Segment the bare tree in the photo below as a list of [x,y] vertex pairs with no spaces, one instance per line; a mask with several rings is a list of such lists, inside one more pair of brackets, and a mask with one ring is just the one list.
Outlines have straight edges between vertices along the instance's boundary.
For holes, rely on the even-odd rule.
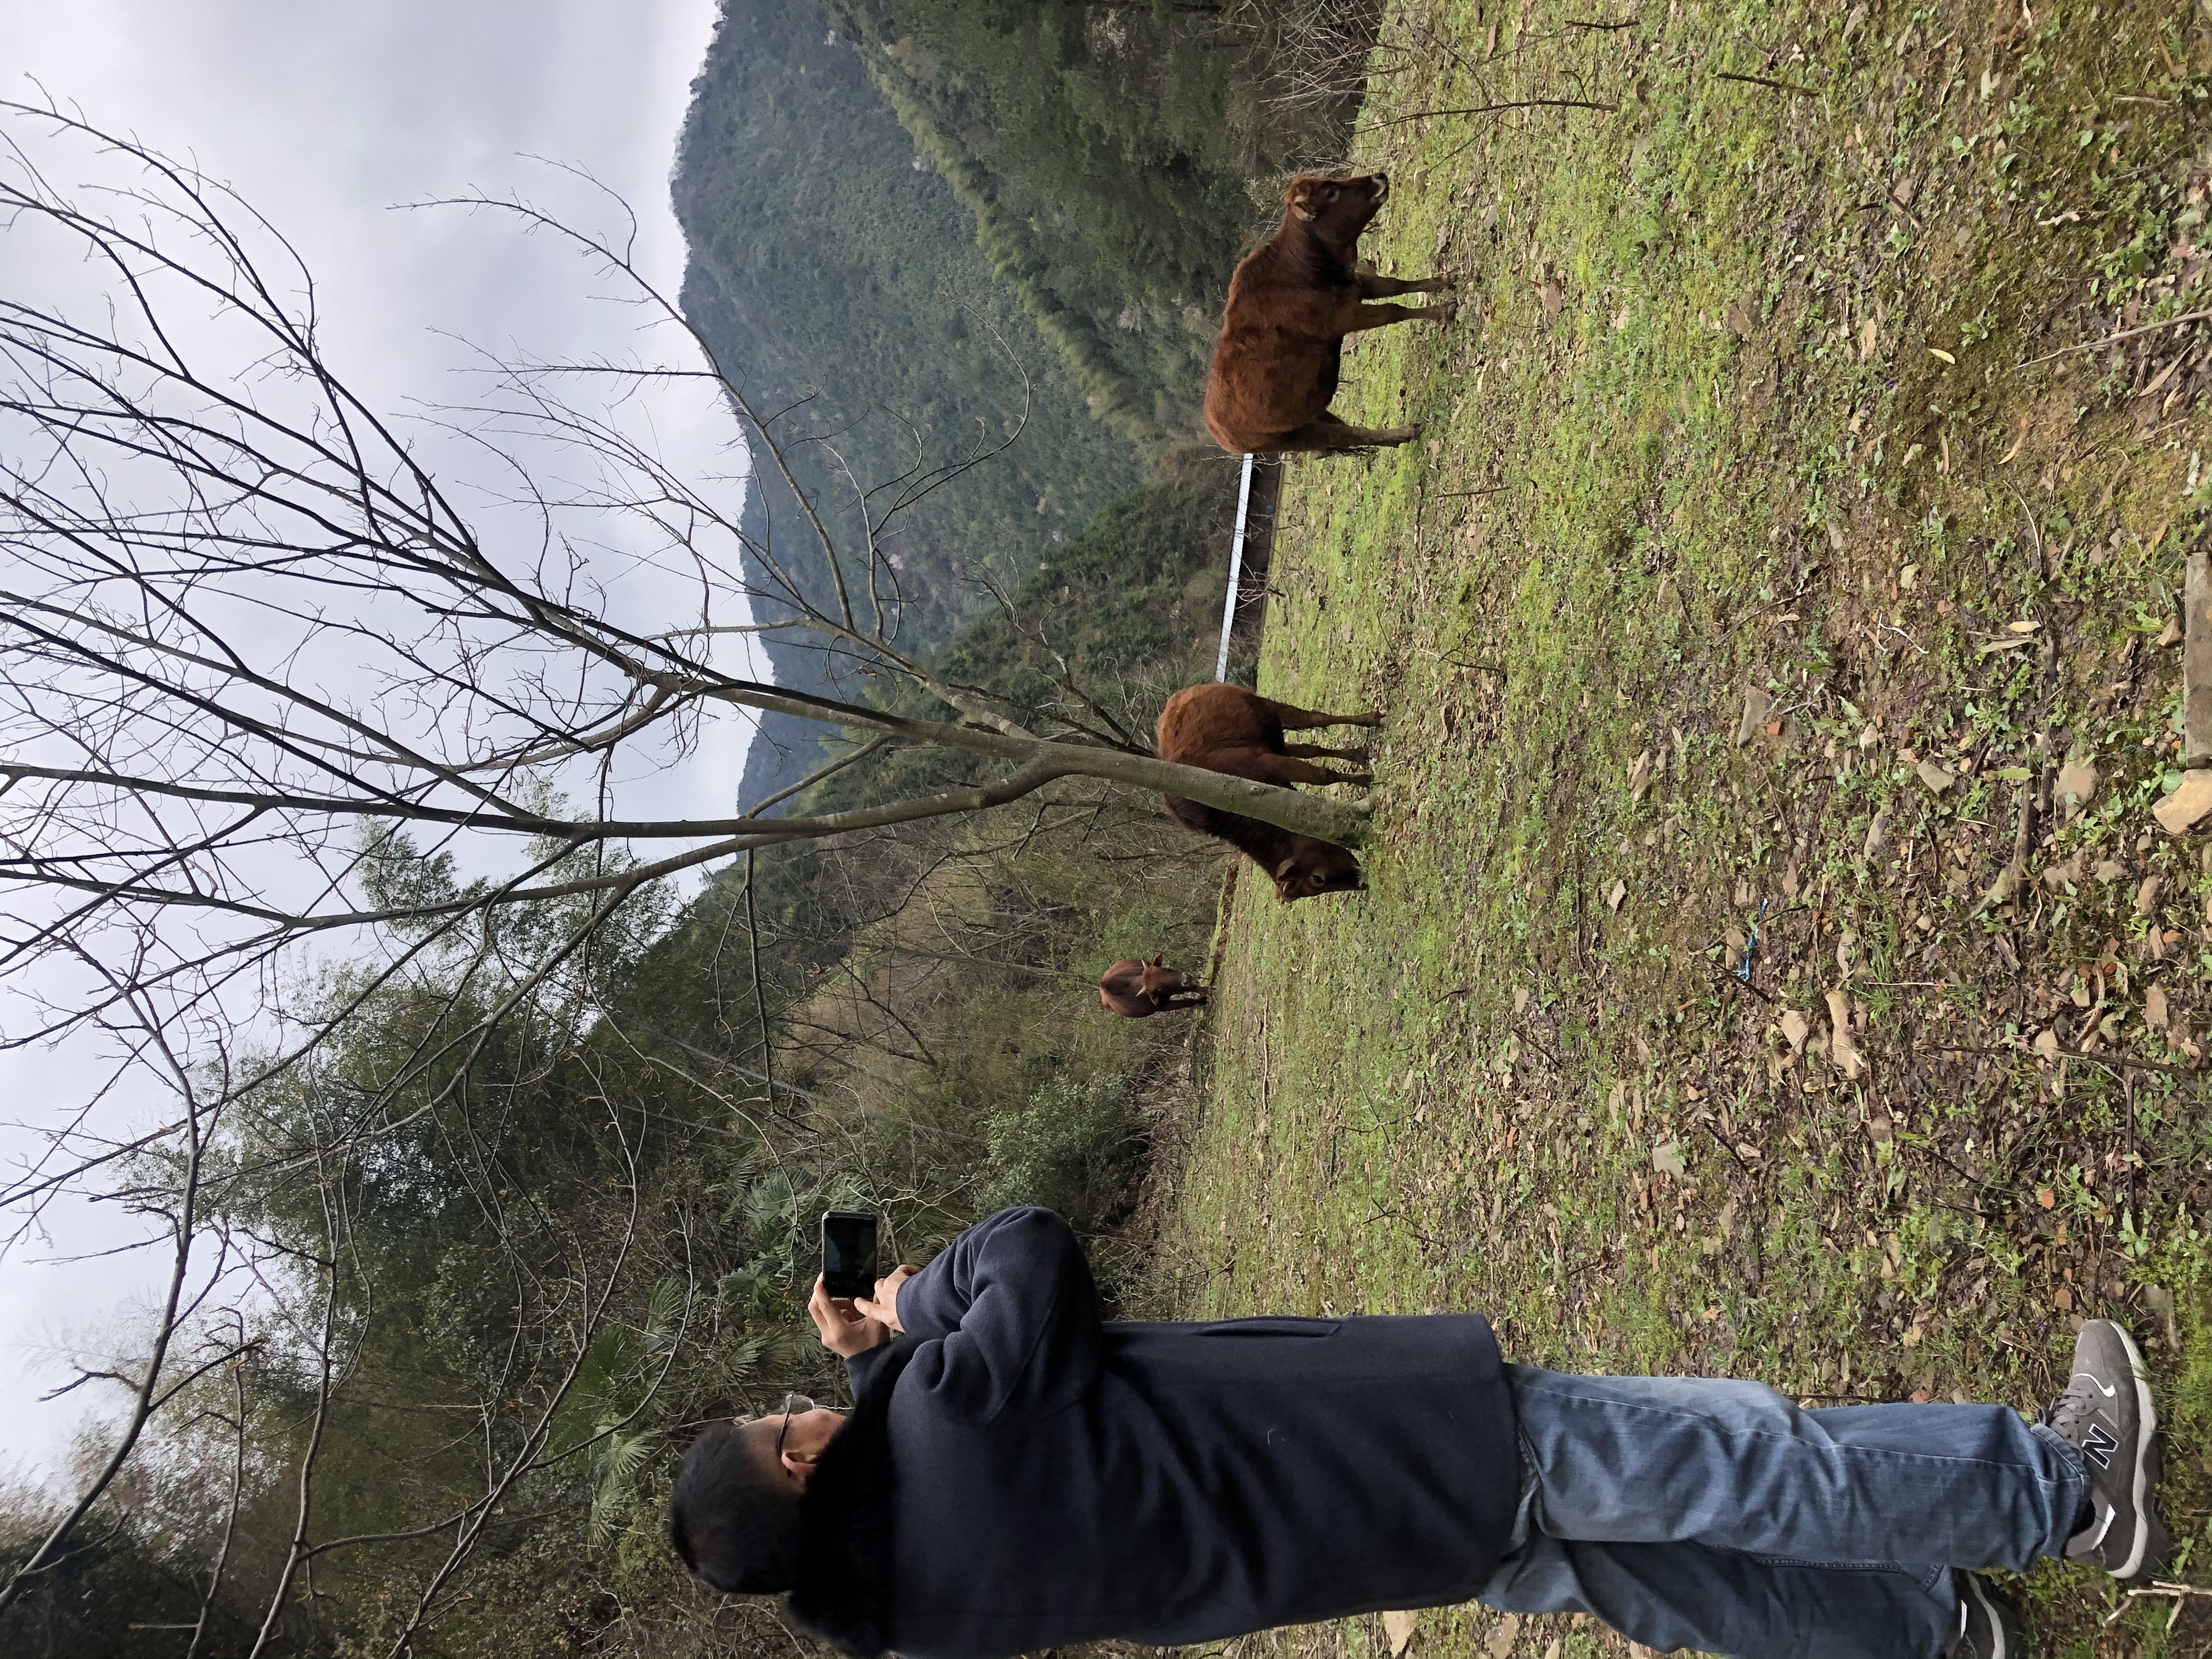
[[[476,446],[497,473],[501,501],[535,520],[534,545],[495,547],[396,426],[350,391],[320,348],[313,276],[273,230],[228,192],[187,167],[54,112],[13,106],[19,117],[107,145],[143,171],[123,214],[88,212],[50,185],[19,143],[0,196],[15,235],[41,230],[112,273],[111,307],[89,322],[52,306],[0,301],[8,448],[0,465],[3,711],[0,711],[0,877],[40,920],[0,944],[0,975],[146,918],[159,949],[140,979],[253,962],[311,935],[639,886],[751,848],[992,807],[1068,775],[1170,792],[1344,843],[1358,840],[1363,816],[1353,805],[1159,761],[1134,736],[1063,701],[1051,716],[941,678],[896,641],[897,604],[880,531],[946,476],[922,471],[854,494],[857,538],[836,537],[819,505],[793,487],[835,592],[820,603],[697,483],[676,476],[609,412],[563,400],[561,385],[702,378],[728,398],[760,465],[789,474],[783,417],[757,410],[733,373],[605,364],[489,366],[486,399],[417,417]],[[622,756],[682,748],[716,705],[805,718],[872,742],[931,745],[1007,766],[975,784],[828,813],[652,821],[566,811],[554,782],[615,775]],[[502,883],[410,902],[363,904],[356,879],[368,825],[537,842],[543,853]],[[933,720],[781,688],[717,666],[716,635],[789,629],[941,700],[957,717]],[[617,623],[580,548],[622,535],[631,555],[687,574],[693,616],[660,630]],[[628,247],[565,228],[522,203],[475,200],[574,240],[678,327],[681,316],[638,276]],[[529,475],[522,444],[574,458],[581,483]],[[658,845],[678,850],[601,866],[591,849]],[[94,1003],[55,1008],[41,1037],[86,1018]]]
[[[228,1387],[237,1398],[203,1410],[243,1445],[248,1375],[281,1374],[301,1411],[290,1535],[278,1541],[256,1652],[333,1552],[434,1537],[447,1546],[395,1631],[395,1654],[430,1617],[520,1482],[623,1442],[619,1413],[580,1440],[556,1434],[637,1240],[636,1171],[626,1162],[599,1237],[525,1249],[461,1081],[501,1034],[541,1021],[572,1059],[593,1018],[592,958],[677,873],[772,847],[978,812],[1070,775],[1170,792],[1347,844],[1359,839],[1363,808],[1163,762],[1067,677],[1048,708],[944,678],[899,639],[900,597],[884,527],[988,450],[849,489],[835,510],[796,485],[791,457],[811,445],[841,473],[834,439],[756,404],[727,367],[485,362],[478,399],[396,418],[355,392],[325,352],[314,277],[272,224],[198,170],[54,108],[4,104],[0,215],[34,260],[106,274],[98,303],[0,296],[0,951],[1,1048],[104,1036],[121,1054],[112,1088],[153,1081],[155,1127],[117,1137],[91,1098],[40,1126],[47,1152],[0,1188],[19,1237],[64,1193],[131,1195],[173,1249],[168,1292],[137,1363],[112,1375],[132,1401],[110,1453],[0,1592],[0,1614],[64,1560],[164,1408]],[[356,1229],[350,1182],[423,1125],[509,1257],[515,1304],[541,1334],[461,1406],[481,1419],[482,1482],[467,1504],[389,1538],[320,1535],[313,1484],[327,1413],[373,1314],[349,1291]],[[831,812],[655,821],[611,810],[623,765],[684,752],[720,708],[793,715],[843,732],[852,746],[809,781],[902,744],[973,757],[980,781]],[[679,477],[622,417],[624,400],[653,382],[697,382],[735,410],[754,465],[784,475],[831,590],[821,595],[726,509],[713,481]],[[783,689],[723,666],[723,640],[787,629],[951,711],[938,719]],[[334,1034],[436,961],[444,1012],[362,1093],[317,1069]],[[679,312],[638,274],[629,240],[580,234],[517,200],[467,199],[571,242],[695,346]],[[621,615],[586,550],[607,547],[685,581],[684,613],[641,622]],[[272,1171],[312,1199],[301,1237],[237,1233],[228,1197]],[[41,158],[73,145],[125,173],[121,188],[75,196],[54,185]],[[427,448],[481,456],[482,473],[455,482],[422,459]],[[625,1152],[650,1126],[611,1108],[606,1130]],[[661,1279],[692,1306],[691,1267],[661,1261]],[[236,1571],[231,1541],[241,1474],[214,1573]],[[326,994],[300,1006],[298,987],[320,972]]]

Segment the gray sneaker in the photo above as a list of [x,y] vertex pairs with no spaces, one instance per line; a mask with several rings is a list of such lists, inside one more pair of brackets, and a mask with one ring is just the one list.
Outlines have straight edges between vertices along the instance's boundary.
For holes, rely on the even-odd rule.
[[2088,1477],[2092,1508],[2087,1526],[2067,1542],[2067,1557],[2093,1563],[2124,1582],[2151,1577],[2165,1570],[2170,1541],[2155,1500],[2160,1466],[2157,1420],[2147,1367],[2126,1330],[2109,1320],[2087,1322],[2078,1336],[2068,1388],[2043,1415],[2043,1420],[2081,1455]]
[[1945,1652],[1943,1659],[2023,1659],[2025,1650],[2020,1621],[2013,1606],[1985,1577],[1960,1571],[1954,1575],[1959,1605],[1959,1630]]

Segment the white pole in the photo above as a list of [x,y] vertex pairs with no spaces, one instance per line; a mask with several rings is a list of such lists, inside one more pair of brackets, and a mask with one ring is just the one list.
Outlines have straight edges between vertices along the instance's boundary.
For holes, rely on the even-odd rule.
[[1248,453],[1243,458],[1232,543],[1232,554],[1224,605],[1217,669],[1217,681],[1225,681],[1231,637],[1240,586],[1242,558],[1246,538],[1248,510],[1255,467],[1255,455]]

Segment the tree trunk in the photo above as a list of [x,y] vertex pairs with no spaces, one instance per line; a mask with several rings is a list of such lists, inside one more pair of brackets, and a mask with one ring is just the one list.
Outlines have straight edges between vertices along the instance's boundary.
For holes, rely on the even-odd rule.
[[[749,685],[726,684],[707,690],[705,695],[756,708],[872,732],[894,734],[915,742],[997,757],[1020,763],[1016,793],[1024,793],[1055,776],[1084,775],[1171,793],[1350,848],[1362,844],[1370,809],[1366,801],[1353,803],[1101,746],[1053,741],[965,726],[920,720],[803,693],[767,693]],[[870,811],[822,817],[769,820],[799,836],[870,827]],[[981,786],[996,805],[1015,778],[997,786]],[[738,834],[753,827],[732,825]]]

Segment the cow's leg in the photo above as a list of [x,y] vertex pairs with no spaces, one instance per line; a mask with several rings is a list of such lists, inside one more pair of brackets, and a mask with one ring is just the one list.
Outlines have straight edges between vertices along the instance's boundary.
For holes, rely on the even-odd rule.
[[1383,277],[1373,273],[1371,269],[1358,274],[1356,279],[1358,296],[1362,300],[1392,298],[1409,293],[1442,293],[1450,291],[1455,283],[1453,278],[1443,276],[1415,280],[1403,280]]
[[1270,699],[1262,699],[1285,730],[1299,730],[1343,725],[1377,727],[1382,723],[1382,716],[1378,711],[1353,714],[1338,714],[1305,709]]
[[1159,1005],[1162,1011],[1168,1011],[1206,1006],[1208,1000],[1207,993],[1202,988],[1194,988],[1178,992],[1170,996]]
[[1388,428],[1366,428],[1352,426],[1327,411],[1304,425],[1270,440],[1267,446],[1268,453],[1337,453],[1402,444],[1419,436],[1421,429],[1418,425]]
[[1455,315],[1456,307],[1449,303],[1425,307],[1409,307],[1360,303],[1349,308],[1347,313],[1340,315],[1339,323],[1344,333],[1360,331],[1425,318],[1448,322]]
[[1282,751],[1287,755],[1313,759],[1340,759],[1365,763],[1370,758],[1370,750],[1364,745],[1353,748],[1333,749],[1323,745],[1291,743],[1285,743]]
[[1306,760],[1270,751],[1258,757],[1256,769],[1260,781],[1288,787],[1302,784],[1370,783],[1372,777],[1364,773],[1352,774],[1330,770]]

